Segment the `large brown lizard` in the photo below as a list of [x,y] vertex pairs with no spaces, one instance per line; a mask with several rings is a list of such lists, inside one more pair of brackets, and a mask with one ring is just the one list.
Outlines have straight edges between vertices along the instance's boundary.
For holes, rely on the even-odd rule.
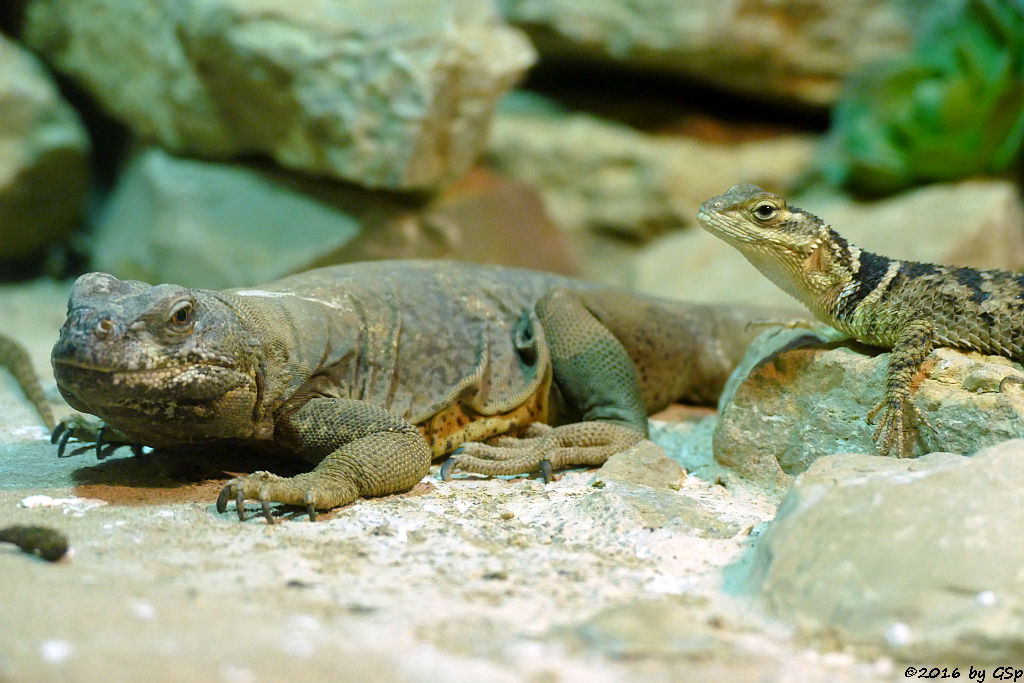
[[912,379],[935,346],[979,351],[1024,361],[1024,274],[998,270],[982,270],[897,260],[863,250],[850,243],[817,216],[786,203],[782,197],[750,184],[734,186],[726,193],[703,202],[697,217],[702,226],[738,249],[762,273],[809,308],[819,319],[865,344],[891,349],[884,393],[880,402],[867,414],[869,423],[882,414],[874,437],[880,452],[904,455],[905,433],[913,428],[912,418],[927,426],[926,418],[911,400]]
[[[221,513],[232,498],[243,520],[245,499],[259,499],[269,522],[271,502],[305,506],[310,516],[358,498],[407,490],[426,475],[433,458],[454,453],[441,470],[446,478],[454,468],[494,476],[576,465],[597,465],[648,435],[647,415],[677,399],[713,403],[755,331],[747,323],[770,314],[751,309],[714,307],[650,298],[549,274],[500,267],[423,261],[361,263],[318,269],[258,287],[213,291],[119,279],[99,272],[80,276],[70,295],[67,318],[51,356],[61,395],[76,409],[99,416],[106,424],[105,440],[159,447],[224,439],[270,444],[315,463],[313,470],[287,479],[262,471],[230,481],[217,501]],[[84,435],[80,423],[71,422],[56,429],[63,450],[69,434]],[[495,446],[479,442],[503,435]]]

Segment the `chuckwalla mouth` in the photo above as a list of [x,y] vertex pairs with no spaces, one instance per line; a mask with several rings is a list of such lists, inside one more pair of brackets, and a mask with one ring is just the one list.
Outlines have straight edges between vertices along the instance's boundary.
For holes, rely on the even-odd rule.
[[54,370],[59,385],[93,404],[122,404],[126,398],[134,397],[171,402],[203,402],[218,398],[228,391],[252,380],[232,367],[217,363],[186,363],[150,368],[115,368],[105,367],[73,359],[53,358]]

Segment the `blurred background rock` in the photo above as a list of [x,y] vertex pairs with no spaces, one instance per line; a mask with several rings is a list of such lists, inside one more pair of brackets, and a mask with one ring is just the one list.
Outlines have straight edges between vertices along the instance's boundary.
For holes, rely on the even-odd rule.
[[17,0],[0,8],[0,265],[7,281],[40,275],[69,276],[94,268],[129,277],[210,287],[252,284],[308,267],[365,258],[443,257],[554,270],[670,296],[707,300],[786,301],[738,255],[694,227],[696,206],[734,183],[752,182],[793,197],[869,248],[896,256],[1017,269],[1024,261],[1024,223],[1018,197],[1019,150],[1024,132],[1024,19],[1016,5],[989,0],[707,1],[544,0],[389,0],[369,2],[250,0]]

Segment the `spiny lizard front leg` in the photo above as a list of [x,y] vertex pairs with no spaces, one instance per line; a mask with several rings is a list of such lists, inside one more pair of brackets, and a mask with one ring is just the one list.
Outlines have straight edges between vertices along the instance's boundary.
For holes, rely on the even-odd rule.
[[882,399],[867,415],[867,422],[872,425],[876,416],[881,412],[882,416],[875,431],[874,440],[880,453],[888,456],[894,449],[898,458],[907,456],[905,436],[907,432],[913,432],[914,424],[913,420],[933,429],[923,412],[911,401],[912,380],[923,362],[932,351],[934,329],[931,321],[917,320],[904,326],[890,354],[886,380],[886,388]]
[[258,472],[231,480],[223,489],[217,500],[217,511],[223,513],[229,500],[235,499],[239,519],[245,521],[244,503],[246,499],[260,500],[264,519],[273,524],[270,503],[274,502],[305,507],[311,521],[316,521],[315,511],[345,505],[360,496],[378,496],[410,489],[428,473],[431,460],[430,447],[413,425],[401,417],[367,402],[349,399],[313,398],[292,412],[282,415],[277,423],[278,441],[310,458],[322,458],[313,471],[286,478],[267,472]]
[[610,330],[587,308],[586,299],[601,293],[554,289],[537,303],[537,312],[550,352],[554,380],[565,398],[581,415],[581,422],[557,427],[545,433],[517,440],[503,440],[497,447],[479,443],[464,444],[442,467],[442,478],[448,479],[454,469],[494,476],[520,473],[542,468],[546,480],[551,480],[550,469],[578,465],[601,465],[613,454],[625,450],[647,436],[647,413],[637,382],[635,369],[626,350]]

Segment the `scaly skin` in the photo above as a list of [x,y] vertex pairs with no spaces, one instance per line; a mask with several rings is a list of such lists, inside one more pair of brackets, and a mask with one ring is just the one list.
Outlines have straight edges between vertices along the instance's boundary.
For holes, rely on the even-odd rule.
[[[166,446],[226,439],[271,445],[317,464],[312,471],[287,479],[262,471],[229,482],[217,503],[220,510],[233,498],[242,517],[245,499],[259,499],[269,522],[271,501],[305,506],[309,512],[343,505],[358,497],[408,490],[426,474],[433,458],[453,453],[443,472],[446,477],[454,468],[491,475],[584,464],[596,465],[647,436],[647,415],[678,399],[707,403],[714,401],[755,331],[747,323],[779,313],[737,308],[723,310],[606,290],[590,283],[530,271],[452,263],[405,261],[364,263],[318,269],[255,288],[213,291],[121,280],[100,272],[81,276],[71,292],[67,318],[51,357],[59,389],[72,407],[101,417],[119,441]],[[501,436],[497,446],[479,442]]]
[[36,409],[48,429],[52,431],[56,426],[56,422],[49,404],[46,399],[38,378],[32,368],[29,355],[19,343],[7,336],[0,335],[0,366],[8,369],[20,386],[28,399]]
[[862,250],[843,238],[816,216],[787,204],[783,198],[752,185],[739,185],[703,203],[697,215],[702,226],[738,249],[745,257],[773,282],[807,306],[819,319],[866,344],[891,349],[883,398],[868,414],[869,423],[881,414],[874,438],[881,454],[905,455],[906,437],[916,422],[928,425],[924,416],[911,400],[912,379],[936,345],[1000,355],[1024,362],[1024,275],[1007,271],[975,269],[896,260]]

